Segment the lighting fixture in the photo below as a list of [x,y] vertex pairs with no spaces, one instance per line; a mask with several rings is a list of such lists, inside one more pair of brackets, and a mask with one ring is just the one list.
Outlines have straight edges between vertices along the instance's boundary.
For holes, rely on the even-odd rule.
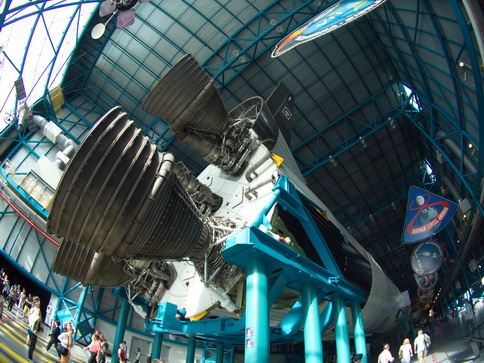
[[389,125],[391,129],[395,129],[396,127],[396,123],[393,117],[388,117]]
[[361,143],[364,149],[365,147],[366,149],[367,145],[365,138],[364,138],[361,136],[359,136],[360,143]]
[[99,14],[102,18],[108,15],[111,15],[105,23],[99,23],[95,26],[93,28],[91,32],[91,37],[94,39],[98,39],[102,37],[106,29],[107,25],[116,14],[118,14],[116,22],[116,27],[120,29],[124,28],[133,24],[135,20],[135,10],[131,8],[138,2],[143,3],[151,0],[106,0],[101,3],[99,10]]
[[338,164],[335,158],[331,155],[329,155],[328,159],[331,164],[332,164],[335,168]]

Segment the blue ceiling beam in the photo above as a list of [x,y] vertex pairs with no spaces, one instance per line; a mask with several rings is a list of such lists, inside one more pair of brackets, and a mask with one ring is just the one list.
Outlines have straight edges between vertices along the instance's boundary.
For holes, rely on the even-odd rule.
[[[478,208],[479,212],[484,216],[484,207],[480,204],[481,190],[482,188],[481,181],[483,177],[482,172],[482,160],[476,163],[476,173],[468,174],[464,173],[462,157],[460,159],[460,164],[456,165],[451,158],[446,152],[438,141],[444,137],[437,137],[436,133],[441,130],[447,133],[445,135],[460,135],[460,139],[464,140],[467,135],[465,131],[461,129],[453,130],[442,130],[442,125],[441,118],[434,116],[437,112],[442,115],[436,105],[430,103],[429,106],[423,109],[422,117],[414,117],[413,113],[404,113],[408,121],[418,130],[420,134],[424,136],[428,143],[443,156],[447,164],[454,172],[456,176],[460,181],[467,192],[472,199],[474,206]],[[464,156],[464,145],[461,145],[461,152]]]
[[[334,157],[345,152],[354,146],[360,143],[359,136],[366,137],[389,124],[388,116],[397,116],[403,112],[402,104],[396,104],[397,98],[392,105],[388,98],[388,94],[393,94],[392,89],[396,86],[398,86],[398,82],[394,82],[359,104],[359,105],[315,133],[302,143],[296,146],[291,150],[296,159],[303,165],[300,169],[303,175],[306,176],[314,171],[328,162],[330,154]],[[344,137],[340,140],[333,140],[324,135],[333,128],[338,123],[344,123]],[[363,109],[372,111],[371,119],[368,115],[366,119],[356,119],[353,115],[355,111]],[[299,152],[309,147],[316,152],[314,160],[306,160]],[[325,148],[324,152],[320,153],[317,146],[321,140],[332,146]],[[380,112],[379,107],[382,104],[387,110],[387,112]],[[357,124],[359,131],[355,133],[353,124]]]
[[[477,116],[479,128],[479,140],[484,140],[484,93],[482,81],[481,66],[474,43],[471,36],[471,30],[467,24],[467,21],[462,13],[461,3],[455,0],[450,0],[449,2],[456,16],[460,28],[464,38],[464,40],[469,57],[475,81],[475,90],[478,107],[478,111]],[[480,158],[480,160],[477,164],[477,177],[479,181],[482,180],[483,174],[483,158]],[[476,183],[472,192],[473,197],[475,198],[480,196],[481,188],[481,183]],[[473,29],[476,37],[482,37],[482,35],[478,29]],[[479,199],[475,199],[480,208],[481,214],[484,215],[482,206]],[[477,143],[478,150],[482,150]]]
[[[395,25],[398,27],[401,33],[409,48],[413,50],[410,56],[414,58],[414,62],[417,66],[420,77],[420,80],[423,84],[423,91],[427,96],[427,98],[432,99],[432,95],[431,88],[427,80],[427,76],[429,76],[428,72],[425,72],[424,68],[422,67],[422,63],[418,53],[415,52],[414,49],[415,44],[411,40],[408,34],[407,30],[408,30],[400,20],[397,13],[396,14],[395,8],[388,4],[388,8],[393,17],[396,21]],[[419,14],[419,1],[417,1],[417,5],[416,14]],[[415,17],[418,18],[418,15]]]
[[[47,4],[46,0],[30,1],[19,6],[15,6],[18,2],[10,0],[6,0],[1,14],[0,15],[0,29],[22,19],[32,16],[40,16],[43,12],[70,6],[80,6],[89,3],[97,3],[101,0],[81,0],[77,1],[63,0],[57,1],[51,4]],[[13,8],[9,6],[14,5]]]
[[[337,1],[333,1],[323,7],[322,5],[315,5],[313,0],[307,0],[298,5],[293,0],[290,5],[291,9],[284,11],[280,9],[281,5],[280,1],[274,1],[253,17],[240,28],[236,31],[207,58],[201,65],[217,83],[220,87],[220,90],[224,88],[254,61],[274,46],[283,36],[299,26],[303,24],[325,8]],[[265,19],[270,16],[275,17],[279,17],[275,23],[271,25],[270,20]],[[281,33],[277,32],[278,27],[284,25],[285,32]],[[247,33],[255,34],[253,37],[247,37]],[[295,20],[296,15],[300,16],[300,19]],[[236,56],[231,52],[236,51]],[[242,56],[248,59],[243,60]]]
[[[375,216],[384,211],[394,207],[400,202],[406,200],[410,186],[415,185],[422,187],[426,184],[424,178],[419,179],[425,172],[421,171],[420,175],[415,176],[410,170],[415,168],[413,166],[395,175],[357,197],[333,210],[333,214],[338,214],[338,219],[344,226],[352,228],[364,221],[370,219],[369,215]],[[348,208],[363,205],[354,213],[348,213]],[[347,218],[340,218],[343,213]]]

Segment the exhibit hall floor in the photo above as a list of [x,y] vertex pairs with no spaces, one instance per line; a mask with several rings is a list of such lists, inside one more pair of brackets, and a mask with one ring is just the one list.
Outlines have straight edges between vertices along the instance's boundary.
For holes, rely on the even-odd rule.
[[[26,345],[27,329],[27,323],[25,318],[18,314],[14,307],[10,312],[4,307],[3,318],[0,322],[0,363],[20,363],[29,362],[28,357],[28,346]],[[37,363],[51,363],[60,361],[57,355],[55,348],[51,347],[49,351],[45,350],[50,338],[48,335],[49,327],[44,325],[45,331],[38,335],[38,339],[33,356],[33,361]],[[76,344],[71,351],[71,357],[70,362],[75,363],[83,363],[87,361],[89,357],[88,352],[84,351],[82,346]]]
[[[432,335],[432,344],[425,363],[449,363],[484,362],[484,303],[476,301],[475,308],[476,315],[475,328],[471,339],[466,335],[463,311],[460,312],[458,317],[441,324]],[[26,319],[18,316],[15,309],[10,312],[5,310],[0,325],[0,363],[19,363],[30,362],[27,358],[28,348],[26,344],[27,328]],[[34,353],[34,363],[46,363],[59,362],[54,346],[48,351],[44,350],[49,339],[47,325],[45,332],[39,335],[38,341]],[[83,350],[83,346],[76,343],[72,350],[70,362],[81,363],[88,361],[89,353]],[[390,342],[392,355],[396,357],[394,363],[398,363],[398,349],[401,343]],[[368,363],[377,363],[380,350],[376,350],[368,355]],[[415,363],[419,361],[415,355],[410,362]],[[413,344],[414,337],[408,337]]]
[[[484,362],[484,303],[479,301],[475,300],[475,311],[476,319],[474,323],[474,331],[470,337],[467,336],[466,327],[464,317],[464,310],[460,311],[455,319],[451,319],[439,325],[431,336],[432,343],[425,363],[452,363],[475,362]],[[398,358],[398,350],[402,342],[396,342],[392,339],[389,339],[390,351],[395,358],[394,363],[401,362]],[[370,354],[368,358],[368,363],[378,363],[378,356],[381,351],[381,347]],[[418,358],[414,355],[410,363],[418,363]],[[415,336],[409,337],[412,347]]]

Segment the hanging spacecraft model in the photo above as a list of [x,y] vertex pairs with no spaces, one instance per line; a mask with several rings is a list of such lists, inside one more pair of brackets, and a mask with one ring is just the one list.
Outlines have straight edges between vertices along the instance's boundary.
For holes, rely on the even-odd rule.
[[[169,124],[177,139],[199,153],[210,165],[197,177],[169,153],[161,153],[119,107],[113,108],[98,121],[70,159],[58,185],[47,221],[47,232],[62,239],[52,270],[82,283],[106,287],[126,287],[127,295],[137,312],[150,319],[155,319],[160,304],[168,303],[180,310],[187,323],[221,317],[239,322],[231,333],[236,337],[238,328],[243,337],[244,291],[246,275],[244,268],[244,253],[251,253],[250,236],[256,235],[268,243],[266,259],[280,257],[269,278],[272,311],[270,327],[282,337],[285,333],[281,325],[302,296],[296,284],[306,276],[320,275],[321,287],[317,287],[321,311],[333,293],[342,293],[346,301],[362,302],[362,315],[366,333],[387,331],[396,325],[398,311],[394,299],[400,293],[374,260],[338,221],[319,199],[307,187],[288,146],[290,140],[293,94],[281,83],[267,100],[257,97],[250,98],[228,113],[211,79],[192,56],[186,55],[163,77],[144,102],[143,108]],[[227,247],[236,245],[246,251],[240,254]],[[215,335],[222,333],[198,330],[198,334]],[[331,329],[327,329],[325,336],[331,336]]]

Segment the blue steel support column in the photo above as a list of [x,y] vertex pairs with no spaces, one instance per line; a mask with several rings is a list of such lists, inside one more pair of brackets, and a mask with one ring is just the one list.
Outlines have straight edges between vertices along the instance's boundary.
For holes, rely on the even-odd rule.
[[[405,322],[404,329],[404,335],[407,336],[413,336],[413,327],[411,324],[411,319],[409,311],[405,311],[404,309],[403,321]],[[443,314],[442,316],[444,316]]]
[[205,343],[203,344],[202,357],[202,362],[205,362],[207,358],[207,352],[209,344]]
[[363,358],[362,363],[367,363],[367,356],[368,352],[366,350],[366,342],[361,309],[361,308],[359,303],[356,302],[351,305],[351,310],[352,314],[354,335],[355,347],[355,353],[363,353]]
[[151,355],[152,355],[152,359],[160,359],[161,357],[161,349],[163,341],[164,334],[162,333],[156,332],[154,338]]
[[99,288],[99,290],[98,294],[94,308],[94,313],[92,322],[92,326],[95,327],[97,322],[98,315],[100,310],[101,303],[103,299],[105,288]]
[[219,344],[217,345],[216,358],[216,363],[223,363],[224,359],[224,348],[223,344]]
[[338,363],[350,363],[350,350],[348,333],[347,320],[344,302],[341,296],[336,295],[332,298],[334,318],[337,359]]
[[122,299],[122,303],[115,335],[112,349],[113,353],[111,363],[119,363],[117,353],[119,346],[119,344],[123,342],[126,325],[127,320],[129,311],[130,305],[127,299]]
[[74,340],[77,340],[77,332],[79,331],[78,326],[81,319],[81,317],[83,309],[87,294],[88,288],[90,286],[85,286],[82,291],[80,295],[76,314],[74,324],[76,331],[74,335]]
[[269,362],[270,351],[269,336],[269,319],[267,263],[262,259],[255,257],[248,262],[246,288],[246,324],[245,347],[245,363],[262,362]]
[[61,306],[64,299],[64,295],[66,291],[68,284],[69,280],[68,278],[64,278],[62,288],[60,292],[59,293],[57,303],[55,308],[54,317],[56,316],[58,311],[59,311]]
[[187,348],[186,363],[192,363],[194,362],[196,346],[196,342],[194,337],[192,336],[190,336]]
[[322,341],[317,295],[316,290],[313,284],[309,283],[303,283],[301,293],[303,309],[303,314],[305,314],[304,331],[305,361],[307,363],[323,363],[322,352]]

